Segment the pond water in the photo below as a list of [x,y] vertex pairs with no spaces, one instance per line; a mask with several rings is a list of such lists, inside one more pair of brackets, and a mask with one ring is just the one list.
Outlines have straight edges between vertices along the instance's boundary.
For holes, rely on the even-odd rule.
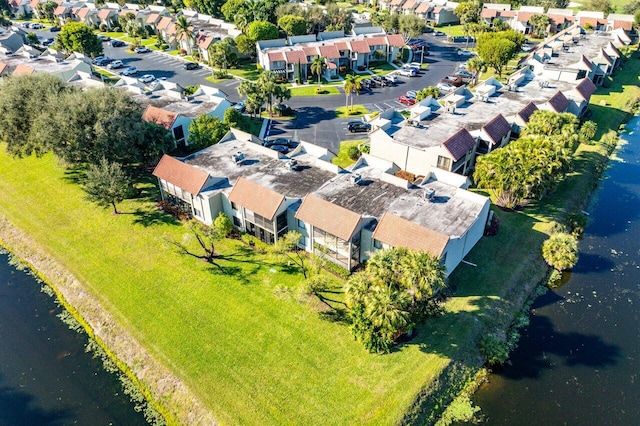
[[0,253],[0,426],[97,425],[147,425],[141,413],[135,411],[133,405],[124,393],[117,377],[103,369],[102,362],[83,350],[88,341],[86,334],[72,331],[57,316],[62,310],[51,297],[40,291],[41,285],[31,276],[10,266],[6,255]]
[[507,366],[490,378],[490,383],[483,386],[474,399],[474,403],[480,406],[488,424],[505,425],[640,425],[640,147],[640,121],[636,118],[626,126],[631,132],[623,137],[627,141],[618,154],[620,161],[614,161],[588,207],[590,222],[580,243],[580,258],[567,283],[555,291],[548,291],[534,302],[530,325],[522,330],[522,337]]

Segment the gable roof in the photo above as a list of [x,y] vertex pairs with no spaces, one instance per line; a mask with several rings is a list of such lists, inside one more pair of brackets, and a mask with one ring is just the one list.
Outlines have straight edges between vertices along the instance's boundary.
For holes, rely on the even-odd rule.
[[422,250],[439,257],[441,256],[445,249],[449,240],[448,236],[420,225],[398,216],[385,212],[373,233],[373,238],[384,243],[394,247],[404,247],[413,250]]
[[0,62],[0,76],[8,69],[8,65],[6,63],[2,62]]
[[34,73],[35,69],[29,66],[22,63],[21,63],[16,66],[12,73],[13,76],[30,75]]
[[340,58],[340,54],[336,46],[332,44],[324,46],[319,46],[320,55],[325,58],[330,59],[336,59]]
[[591,95],[595,92],[597,88],[593,82],[588,78],[584,78],[574,89],[579,93],[581,97],[587,101],[590,99]]
[[109,18],[112,14],[115,14],[115,11],[112,9],[107,8],[103,8],[98,12],[98,16],[101,20],[105,20]]
[[304,45],[303,50],[306,56],[318,56],[318,51],[316,46],[305,46]]
[[79,18],[83,19],[88,15],[91,10],[87,7],[80,7],[75,13]]
[[304,199],[294,217],[325,231],[346,241],[350,240],[358,225],[361,219],[360,215],[352,211],[327,201],[312,194],[308,194]]
[[290,63],[294,64],[298,63],[303,64],[307,64],[307,57],[304,52],[303,50],[294,50],[290,51],[285,51],[285,57],[287,62]]
[[416,3],[416,0],[408,0],[402,5],[402,9],[407,10],[411,10],[415,7]]
[[368,43],[364,40],[351,40],[349,43],[351,47],[351,50],[358,53],[370,53],[370,49]]
[[235,184],[228,197],[229,201],[240,205],[267,219],[272,220],[285,199],[284,195],[253,182],[241,176]]
[[157,13],[150,13],[147,18],[146,21],[147,24],[156,24],[161,18],[159,14]]
[[529,102],[526,106],[519,111],[516,115],[520,117],[525,123],[528,122],[531,116],[534,112],[538,110],[537,106],[532,102]]
[[456,161],[465,156],[467,152],[473,148],[476,144],[475,140],[468,131],[464,128],[463,128],[456,133],[444,142],[443,145]]
[[279,51],[275,51],[277,52],[269,52],[267,55],[269,62],[285,61],[285,57],[283,52]]
[[599,58],[603,58],[609,65],[612,65],[615,61],[607,54],[603,48],[601,48],[599,53],[596,59],[596,62]]
[[386,36],[387,42],[389,46],[398,47],[403,47],[405,44],[403,36],[400,34],[391,34],[393,35],[388,35]]
[[546,103],[556,112],[561,113],[565,111],[569,105],[569,101],[567,99],[561,91],[557,91]]
[[482,127],[482,128],[489,137],[493,143],[495,145],[501,142],[504,137],[510,132],[511,126],[502,114],[498,114],[498,115]]
[[430,2],[424,1],[422,2],[421,2],[415,10],[414,13],[419,14],[423,14],[427,12],[432,5],[431,6]]
[[199,34],[196,38],[196,42],[197,46],[203,49],[207,50],[211,45],[215,39],[215,37],[211,35],[201,34]]
[[590,72],[594,70],[594,66],[592,62],[584,55],[581,55],[581,57],[577,64],[574,66],[579,69],[583,69]]
[[198,195],[205,185],[209,177],[208,173],[165,154],[160,161],[154,170],[152,175],[169,182],[193,195]]
[[172,22],[172,17],[162,17],[157,23],[156,25],[159,30],[166,29]]
[[621,58],[621,53],[617,47],[610,41],[609,41],[607,45],[605,46],[605,50],[610,56],[614,56],[617,58]]
[[174,123],[178,116],[178,114],[167,110],[150,105],[148,105],[145,110],[142,116],[142,120],[159,125],[169,130],[171,129]]

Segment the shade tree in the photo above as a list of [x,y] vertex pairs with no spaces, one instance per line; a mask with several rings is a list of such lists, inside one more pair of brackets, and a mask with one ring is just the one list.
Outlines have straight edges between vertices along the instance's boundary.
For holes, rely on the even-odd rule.
[[110,163],[107,159],[103,158],[96,164],[91,164],[85,174],[83,188],[87,195],[87,199],[103,207],[113,207],[113,214],[118,214],[117,205],[125,199],[130,190],[131,186],[130,178],[119,163]]
[[544,259],[550,266],[559,271],[562,271],[570,269],[574,267],[578,260],[578,244],[575,236],[567,233],[557,233],[550,236],[542,245],[542,254]]
[[71,21],[64,25],[56,39],[57,45],[63,50],[69,53],[74,52],[78,52],[91,57],[95,57],[103,53],[102,43],[92,29],[82,22]]

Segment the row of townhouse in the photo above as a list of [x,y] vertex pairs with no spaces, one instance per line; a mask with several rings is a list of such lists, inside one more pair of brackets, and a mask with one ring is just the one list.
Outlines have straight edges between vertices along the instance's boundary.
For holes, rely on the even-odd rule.
[[[590,98],[605,75],[610,75],[622,60],[618,47],[625,44],[621,37],[623,30],[587,37],[579,26],[575,25],[543,43],[522,62],[522,68],[510,76],[506,85],[493,77],[472,88],[461,87],[438,100],[429,97],[408,108],[410,118],[406,119],[394,110],[385,111],[370,121],[375,130],[370,133],[369,138],[371,155],[390,161],[403,170],[418,176],[423,175],[433,167],[467,176],[473,169],[476,158],[505,145],[525,126],[533,112],[540,109],[561,113],[567,112],[581,118],[586,114]],[[541,61],[541,54],[552,60]]]
[[[57,0],[58,6],[53,13],[55,18],[59,20],[61,24],[72,21],[82,22],[93,28],[102,26],[111,29],[119,26],[119,18],[126,15],[143,28],[151,28],[154,33],[160,34],[165,42],[172,48],[181,48],[190,51],[195,47],[204,59],[208,59],[208,48],[214,43],[226,37],[236,37],[242,33],[233,25],[216,18],[185,9],[179,13],[186,16],[189,21],[196,40],[195,46],[190,46],[188,38],[184,36],[177,37],[176,16],[172,15],[166,7],[157,5],[143,5],[127,3],[122,6],[117,3],[106,3],[99,8],[94,2],[80,1],[67,1]],[[37,4],[43,0],[12,0],[19,3],[22,10],[26,10],[38,16]]]
[[[609,14],[605,17],[604,12],[580,10],[576,12],[572,9],[549,8],[546,12],[543,6],[522,6],[517,9],[513,9],[511,4],[502,4],[484,3],[479,17],[491,27],[495,20],[501,21],[509,27],[525,34],[533,33],[534,27],[530,22],[531,17],[535,15],[545,15],[549,17],[550,22],[545,31],[552,34],[556,33],[574,24],[584,27],[589,25],[593,30],[604,31],[610,31],[620,28],[630,32],[634,25],[634,16],[625,14]],[[459,23],[459,19],[454,12],[459,3],[445,0],[380,0],[380,7],[393,13],[408,14],[414,14],[437,26]]]
[[405,44],[403,37],[399,34],[388,35],[380,27],[354,28],[354,34],[346,37],[343,31],[322,32],[317,35],[300,36],[283,39],[270,40],[257,42],[258,62],[262,68],[283,75],[286,79],[291,81],[297,79],[305,80],[312,75],[310,67],[314,59],[318,57],[323,58],[326,64],[324,77],[329,80],[335,77],[341,69],[365,69],[374,61],[393,61],[400,50]]
[[389,247],[403,247],[427,251],[440,258],[449,275],[483,235],[489,212],[490,202],[487,198],[465,190],[469,183],[465,177],[433,168],[418,181],[410,182],[397,176],[399,168],[391,162],[368,155],[361,157],[355,165],[345,170],[330,163],[334,155],[324,148],[304,142],[286,156],[262,146],[255,136],[233,129],[217,144],[183,159],[164,156],[154,171],[159,183],[163,200],[180,205],[197,219],[210,225],[220,212],[226,214],[237,229],[255,236],[267,243],[273,243],[289,231],[298,231],[302,236],[300,247],[327,257],[331,261],[349,270],[356,268],[377,250]]
[[434,0],[430,1],[410,0],[379,0],[381,10],[388,10],[392,13],[407,14],[413,14],[436,26],[459,23],[459,19],[454,12],[459,3],[446,0]]

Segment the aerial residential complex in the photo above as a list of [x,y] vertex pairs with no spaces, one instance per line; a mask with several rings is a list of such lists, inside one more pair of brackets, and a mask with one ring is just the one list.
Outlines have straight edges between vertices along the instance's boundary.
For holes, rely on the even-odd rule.
[[466,176],[472,171],[477,157],[505,145],[518,134],[536,110],[568,112],[581,118],[587,111],[587,105],[598,84],[620,64],[620,48],[631,41],[622,28],[609,33],[589,34],[575,24],[540,44],[522,60],[520,69],[509,77],[506,85],[492,77],[470,89],[464,86],[437,100],[429,97],[409,108],[409,120],[392,108],[370,119],[374,129],[370,134],[370,152],[345,171],[329,162],[335,154],[304,141],[287,156],[263,147],[260,140],[234,129],[216,145],[182,159],[165,156],[155,171],[165,200],[180,204],[197,219],[210,224],[220,212],[227,215],[236,227],[271,244],[289,230],[301,232],[300,247],[310,252],[319,252],[347,269],[353,269],[369,258],[376,249],[400,246],[425,250],[441,258],[449,273],[458,265],[483,234],[489,215],[489,199],[466,190],[469,184]]

